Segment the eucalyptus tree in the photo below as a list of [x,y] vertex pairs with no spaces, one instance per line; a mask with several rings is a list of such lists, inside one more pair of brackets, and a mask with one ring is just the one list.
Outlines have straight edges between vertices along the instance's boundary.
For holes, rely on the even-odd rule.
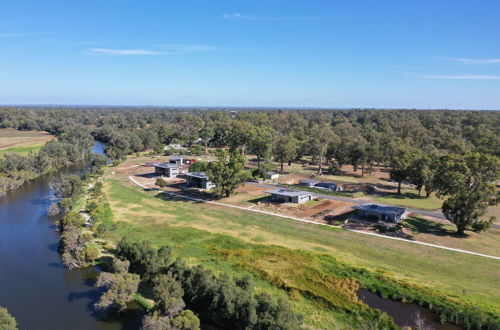
[[280,169],[282,173],[284,169],[284,163],[288,162],[289,167],[291,165],[291,161],[297,156],[298,143],[296,139],[288,135],[280,135],[274,142],[273,152],[275,160],[280,163]]
[[318,159],[318,170],[317,174],[322,176],[323,172],[323,165],[325,161],[329,145],[334,138],[335,134],[329,124],[322,123],[312,126],[310,130],[310,137],[309,142],[311,147],[311,151],[313,155]]
[[482,219],[486,212],[487,207],[498,204],[500,198],[496,186],[496,182],[500,177],[500,158],[492,155],[470,152],[463,155],[459,155],[453,154],[441,156],[434,181],[438,197],[447,197],[443,204],[442,209],[445,217],[457,226],[457,234],[464,235],[465,229],[480,230],[488,228],[493,219],[486,220]]

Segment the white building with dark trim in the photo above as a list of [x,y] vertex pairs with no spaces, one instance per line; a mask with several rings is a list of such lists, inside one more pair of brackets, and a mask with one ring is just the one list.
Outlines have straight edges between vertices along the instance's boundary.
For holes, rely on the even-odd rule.
[[283,203],[294,203],[301,204],[312,200],[313,198],[312,194],[308,192],[281,188],[273,190],[265,192],[270,194],[270,200],[273,201]]
[[364,204],[353,207],[357,210],[358,216],[371,220],[388,222],[397,223],[406,217],[406,208],[376,204]]
[[153,164],[153,165],[155,169],[155,175],[158,176],[166,177],[170,178],[174,178],[178,176],[180,172],[180,169],[178,165],[162,162],[164,163],[157,163]]
[[212,183],[204,172],[190,172],[186,174],[187,184],[190,187],[198,188],[207,190],[215,187],[215,184]]

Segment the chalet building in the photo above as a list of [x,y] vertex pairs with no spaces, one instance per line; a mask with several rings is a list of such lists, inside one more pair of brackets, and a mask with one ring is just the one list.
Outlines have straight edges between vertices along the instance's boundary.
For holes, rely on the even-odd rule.
[[357,210],[357,213],[360,217],[372,220],[388,222],[397,223],[401,220],[405,218],[406,214],[406,208],[390,206],[375,204],[364,204],[353,207]]
[[266,192],[271,195],[270,197],[271,201],[279,202],[284,203],[293,203],[300,204],[304,203],[313,199],[312,194],[307,192],[288,189],[280,188],[282,189],[277,189]]
[[158,176],[166,177],[170,178],[174,178],[178,176],[180,172],[180,170],[179,166],[173,164],[167,163],[156,163],[152,165],[155,167],[155,175]]
[[191,159],[184,155],[181,155],[177,156],[170,156],[169,158],[169,162],[170,164],[181,165],[191,165],[195,163],[196,161],[195,159]]
[[190,172],[186,174],[187,181],[187,185],[190,187],[198,188],[207,190],[212,188],[216,185],[212,183],[204,172]]
[[332,191],[340,191],[343,189],[336,184],[337,183],[331,182],[320,182],[316,184],[315,183],[314,188],[329,190]]

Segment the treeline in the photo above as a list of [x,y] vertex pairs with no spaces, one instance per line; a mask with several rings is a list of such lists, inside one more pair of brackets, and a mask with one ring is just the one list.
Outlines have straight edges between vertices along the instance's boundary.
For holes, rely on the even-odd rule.
[[77,162],[87,158],[90,154],[92,146],[94,142],[90,129],[82,125],[73,125],[60,132],[58,140],[54,140],[47,143],[36,153],[31,153],[25,156],[14,153],[5,153],[0,159],[0,193],[17,188],[25,182],[47,172],[52,169],[61,167],[67,164]]
[[[20,108],[6,108],[0,111],[0,127],[11,127],[19,129],[39,129],[61,135],[74,131],[75,124],[85,125],[95,139],[106,143],[106,153],[111,159],[119,161],[129,154],[150,149],[157,154],[162,153],[164,144],[180,143],[190,147],[193,154],[200,154],[200,147],[227,148],[240,153],[256,155],[257,169],[252,175],[258,176],[275,167],[275,160],[284,170],[284,164],[307,159],[318,167],[318,176],[326,170],[335,175],[347,164],[351,165],[363,175],[372,173],[376,164],[389,167],[391,179],[398,183],[398,194],[403,183],[413,184],[419,192],[424,191],[427,197],[434,193],[446,198],[442,211],[457,227],[457,232],[462,235],[466,229],[480,231],[489,228],[492,219],[480,219],[488,206],[497,204],[499,199],[494,183],[500,176],[500,112],[491,111],[362,110],[286,111],[282,110],[264,111],[206,111],[187,109],[129,108],[80,108],[76,109]],[[19,156],[11,156],[3,163],[8,164],[9,174],[0,177],[4,186],[12,185],[16,178],[29,176],[24,169],[35,170],[32,165],[22,165],[27,161]],[[230,188],[241,181],[242,176],[236,172],[224,182]],[[224,177],[214,169],[208,169],[212,177]],[[441,176],[443,168],[450,170],[455,176]],[[223,189],[217,195],[227,195],[230,189]],[[231,162],[220,159],[221,164]]]
[[58,220],[58,228],[60,232],[59,250],[63,264],[70,269],[84,267],[90,265],[96,261],[100,255],[101,248],[94,241],[94,234],[89,228],[97,228],[89,215],[85,219],[74,207],[78,199],[82,196],[84,184],[93,185],[88,192],[90,198],[95,198],[101,195],[102,183],[99,182],[91,183],[91,179],[103,173],[101,168],[105,163],[105,159],[99,155],[94,155],[87,170],[81,176],[75,175],[57,175],[51,182],[51,187],[54,191],[58,201],[50,205],[48,211],[49,215],[63,214]]
[[112,273],[101,273],[97,285],[104,287],[105,291],[103,295],[95,305],[99,310],[120,310],[126,308],[127,303],[133,300],[140,285],[151,289],[155,304],[143,321],[143,329],[199,329],[200,321],[193,311],[206,323],[216,328],[233,329],[299,329],[302,323],[302,317],[293,310],[286,298],[275,299],[264,293],[257,293],[249,277],[236,278],[224,273],[217,275],[202,266],[188,266],[180,259],[175,258],[171,249],[165,246],[156,249],[149,242],[132,240],[125,238],[119,242],[115,252],[116,257],[113,261]]
[[[262,158],[266,153],[273,153],[273,148],[260,148],[266,144],[275,144],[279,141],[290,142],[298,158],[320,152],[325,141],[334,151],[329,152],[339,164],[349,164],[368,167],[371,162],[382,163],[389,161],[394,152],[393,146],[400,144],[428,153],[458,153],[473,151],[500,156],[500,114],[493,111],[458,111],[382,110],[250,111],[214,111],[162,109],[100,108],[54,109],[20,108],[6,108],[0,111],[0,127],[9,127],[20,129],[44,130],[57,135],[67,127],[79,123],[94,129],[94,135],[108,141],[117,148],[131,152],[140,149],[141,144],[151,148],[157,143],[165,144],[178,142],[189,145],[199,142],[206,146],[219,147],[238,145]],[[284,150],[274,150],[275,156],[280,156]],[[125,144],[118,143],[121,139]]]

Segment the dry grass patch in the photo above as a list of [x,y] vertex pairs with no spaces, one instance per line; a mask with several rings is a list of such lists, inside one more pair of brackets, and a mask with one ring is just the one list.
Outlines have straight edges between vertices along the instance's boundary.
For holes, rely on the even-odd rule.
[[22,131],[11,129],[0,129],[0,156],[4,153],[16,153],[25,154],[31,151],[35,151],[39,149],[48,141],[55,139],[56,137],[47,132],[41,131]]

